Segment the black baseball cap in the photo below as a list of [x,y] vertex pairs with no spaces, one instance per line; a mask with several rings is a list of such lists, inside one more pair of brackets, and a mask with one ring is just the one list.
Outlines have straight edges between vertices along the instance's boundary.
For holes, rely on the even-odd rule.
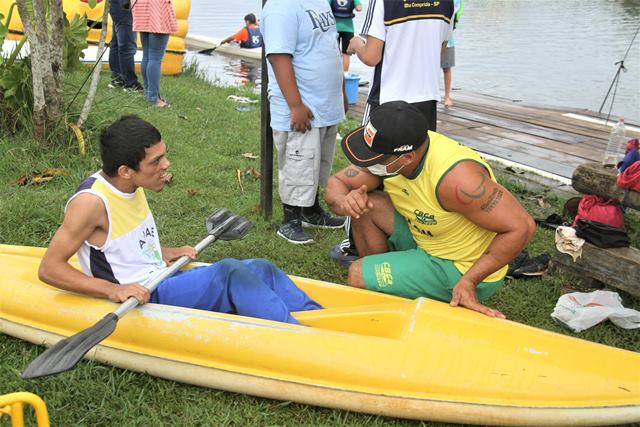
[[393,155],[398,155],[416,150],[428,139],[428,120],[417,108],[403,101],[392,101],[380,105],[371,112],[368,124],[352,131],[342,139],[342,149],[349,160],[356,166],[365,167],[380,163]]

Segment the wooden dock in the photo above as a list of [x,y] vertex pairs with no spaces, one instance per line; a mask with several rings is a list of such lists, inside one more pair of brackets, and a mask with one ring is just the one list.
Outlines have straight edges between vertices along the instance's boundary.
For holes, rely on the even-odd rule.
[[[534,172],[565,185],[569,184],[575,168],[583,164],[602,160],[612,124],[617,121],[617,117],[611,117],[609,124],[605,124],[606,117],[585,109],[577,109],[526,104],[507,99],[458,90],[452,93],[454,106],[446,109],[439,103],[438,112],[437,131],[458,141],[480,152],[490,160],[496,160],[504,165]],[[361,120],[368,89],[361,88],[357,104],[350,106],[350,116]],[[627,137],[640,139],[640,126],[627,122]]]

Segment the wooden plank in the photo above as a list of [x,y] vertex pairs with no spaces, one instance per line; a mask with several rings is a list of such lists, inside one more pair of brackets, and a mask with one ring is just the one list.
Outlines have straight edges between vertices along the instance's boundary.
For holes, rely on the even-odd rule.
[[594,279],[606,285],[620,289],[640,298],[640,249],[634,247],[603,249],[589,243],[585,242],[581,256],[575,263],[570,255],[558,252],[552,257],[550,272],[572,272],[578,277]]
[[537,125],[532,125],[511,119],[503,119],[485,114],[451,108],[448,114],[457,117],[492,125],[498,127],[509,129],[519,132],[555,140],[569,144],[577,144],[586,142],[587,138],[566,132],[562,131],[556,131]]
[[501,105],[497,103],[489,104],[481,101],[477,98],[467,96],[468,102],[460,101],[456,102],[455,107],[476,111],[508,118],[517,119],[532,124],[545,126],[560,130],[565,130],[595,139],[607,139],[610,130],[607,126],[595,123],[586,122],[563,116],[563,114],[570,111],[558,108],[549,110],[548,107],[541,108],[530,105],[521,105],[517,106],[512,104],[507,101]]
[[592,194],[607,198],[614,198],[622,202],[624,200],[624,205],[640,211],[640,193],[633,191],[628,191],[626,199],[624,190],[617,186],[616,182],[617,170],[614,168],[605,168],[599,163],[588,163],[577,167],[572,178],[572,185],[575,190],[587,194]]
[[538,169],[568,178],[572,176],[573,170],[580,164],[585,162],[574,156],[570,156],[542,148],[536,147],[495,136],[481,133],[476,130],[467,130],[457,130],[450,132],[448,136],[463,144],[480,152],[489,154],[500,158],[509,160]]
[[572,145],[531,135],[515,132],[507,129],[486,125],[474,128],[480,132],[523,143],[533,146],[539,147],[578,157],[586,161],[598,161],[603,155],[604,147],[596,149],[580,144]]

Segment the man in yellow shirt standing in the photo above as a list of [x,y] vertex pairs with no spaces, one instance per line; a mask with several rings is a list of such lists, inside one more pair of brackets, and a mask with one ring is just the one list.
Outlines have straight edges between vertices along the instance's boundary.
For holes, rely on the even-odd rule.
[[[354,238],[361,258],[349,265],[348,285],[411,298],[423,296],[460,305],[493,317],[505,317],[502,313],[480,303],[493,294],[503,282],[508,263],[524,248],[535,232],[535,222],[509,191],[497,183],[490,167],[476,152],[440,134],[430,131],[427,119],[417,108],[403,101],[393,101],[382,104],[372,111],[368,124],[349,133],[342,141],[342,150],[353,164],[330,178],[326,188],[326,201],[336,214],[351,216]],[[369,191],[377,188],[383,181],[384,191]]]

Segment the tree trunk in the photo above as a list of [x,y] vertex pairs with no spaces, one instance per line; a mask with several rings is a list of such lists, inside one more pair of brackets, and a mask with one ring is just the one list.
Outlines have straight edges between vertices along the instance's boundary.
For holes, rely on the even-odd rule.
[[625,197],[625,191],[616,185],[617,170],[614,168],[606,168],[598,163],[588,163],[577,167],[573,173],[572,182],[573,188],[581,193],[592,194],[607,198],[614,198],[620,201],[624,201],[625,205],[640,211],[640,193],[635,191],[630,190]]
[[96,63],[93,70],[90,87],[81,112],[77,122],[77,127],[82,128],[90,112],[97,89],[101,68],[101,60],[105,47],[105,41],[107,32],[108,22],[109,0],[104,0],[104,10],[102,20],[102,27],[100,35],[98,48],[97,52]]
[[64,48],[64,14],[62,0],[49,0],[50,6],[50,22],[51,34],[50,38],[51,56],[51,63],[53,83],[51,103],[48,107],[48,120],[52,122],[57,122],[64,112],[64,58],[63,54]]
[[62,0],[51,0],[50,11],[52,18],[50,26],[46,16],[45,0],[32,0],[33,16],[29,12],[25,0],[17,0],[18,11],[30,46],[32,67],[32,79],[34,102],[33,112],[34,128],[34,138],[41,143],[46,142],[47,132],[46,134],[47,125],[61,117],[63,110],[63,76],[62,64],[63,34],[64,27],[62,15]]

